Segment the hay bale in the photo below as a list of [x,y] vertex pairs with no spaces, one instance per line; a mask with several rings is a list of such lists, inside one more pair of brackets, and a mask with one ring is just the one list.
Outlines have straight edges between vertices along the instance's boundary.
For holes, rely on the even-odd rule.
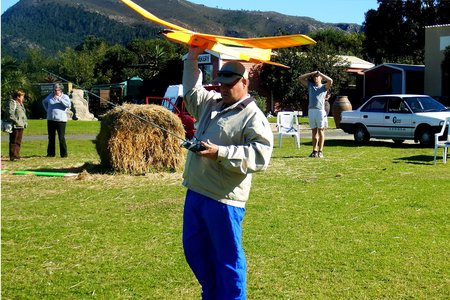
[[175,134],[180,137],[184,137],[184,129],[181,120],[174,114],[163,107],[156,105],[143,105],[125,104],[119,107],[116,107],[105,114],[101,122],[101,128],[96,140],[96,147],[103,166],[110,168],[115,172],[136,175],[150,172],[169,171],[175,171],[181,168],[184,160],[185,150],[180,146],[181,141],[173,136],[134,116],[134,114],[157,125]]

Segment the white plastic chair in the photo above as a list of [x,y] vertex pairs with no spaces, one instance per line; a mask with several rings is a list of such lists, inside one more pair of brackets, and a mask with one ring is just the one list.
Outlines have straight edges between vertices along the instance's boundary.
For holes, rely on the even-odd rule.
[[[448,148],[450,148],[450,117],[445,120],[440,132],[435,134],[434,158],[434,164],[436,164],[437,152],[438,148],[443,148],[443,160],[444,164],[446,163],[447,159],[448,152]],[[444,135],[446,129],[447,127],[447,130],[446,139],[439,141],[439,137],[445,136]]]
[[282,141],[282,137],[286,135],[289,136],[294,136],[297,147],[300,148],[300,126],[298,122],[298,114],[295,112],[278,112],[277,117],[277,124],[278,132],[279,146],[281,149]]

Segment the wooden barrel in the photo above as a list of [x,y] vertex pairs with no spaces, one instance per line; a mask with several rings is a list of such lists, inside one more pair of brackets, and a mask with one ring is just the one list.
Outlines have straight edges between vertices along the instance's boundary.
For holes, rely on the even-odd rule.
[[329,101],[325,101],[324,106],[325,111],[327,116],[329,115],[331,107],[330,108],[330,104]]
[[352,106],[347,96],[337,96],[335,101],[333,102],[332,109],[332,113],[335,121],[336,127],[336,128],[340,128],[341,114],[343,111],[347,111],[352,110]]

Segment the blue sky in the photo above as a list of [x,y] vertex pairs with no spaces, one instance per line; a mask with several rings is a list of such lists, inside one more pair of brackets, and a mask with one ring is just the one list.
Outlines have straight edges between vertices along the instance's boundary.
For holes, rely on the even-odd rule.
[[230,9],[258,10],[259,11],[275,11],[284,14],[294,16],[302,16],[311,17],[319,21],[334,23],[351,23],[362,24],[365,19],[365,13],[369,10],[378,8],[377,0],[320,0],[316,1],[312,0],[231,0],[224,1],[214,0],[190,0],[191,2],[215,8]]
[[1,14],[2,12],[2,15],[5,10],[13,5],[19,1],[17,0],[1,0]]
[[[228,0],[224,1],[214,0],[191,0],[191,2],[215,8],[243,10],[274,11],[284,14],[295,16],[307,16],[323,22],[340,23],[340,22],[362,24],[365,18],[364,14],[370,9],[377,9],[378,5],[376,0],[320,0],[318,1],[310,0]],[[1,13],[19,1],[17,0],[1,0]]]

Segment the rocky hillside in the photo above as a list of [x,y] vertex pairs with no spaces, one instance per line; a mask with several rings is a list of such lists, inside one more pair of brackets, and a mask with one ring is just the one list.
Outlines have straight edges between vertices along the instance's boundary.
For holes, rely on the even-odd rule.
[[[2,53],[18,57],[22,56],[28,48],[37,48],[51,54],[68,47],[74,47],[82,42],[86,36],[92,35],[103,38],[111,44],[118,43],[125,44],[136,38],[156,38],[161,27],[146,20],[118,0],[21,0],[1,16]],[[323,28],[334,28],[345,31],[352,32],[362,30],[358,24],[336,24],[324,23],[311,18],[289,16],[273,12],[217,9],[195,4],[184,0],[138,0],[137,3],[154,14],[161,18],[192,30],[201,32],[239,37],[250,37],[300,33],[306,34],[312,31]]]

